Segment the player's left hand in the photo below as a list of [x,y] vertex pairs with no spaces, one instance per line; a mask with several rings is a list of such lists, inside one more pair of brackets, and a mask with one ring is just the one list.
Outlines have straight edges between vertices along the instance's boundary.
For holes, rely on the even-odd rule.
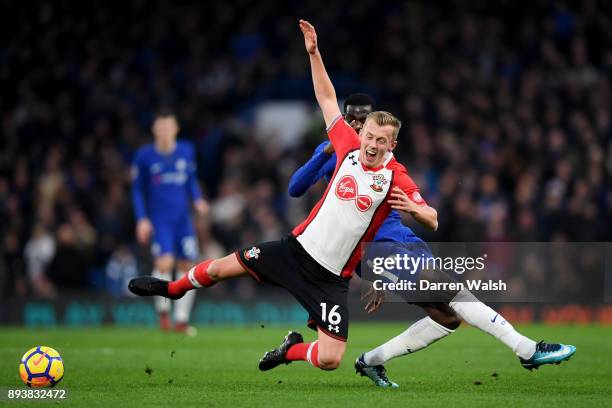
[[194,207],[198,215],[205,217],[208,215],[209,211],[209,206],[206,200],[203,199],[195,200]]
[[317,35],[314,26],[305,20],[299,20],[299,25],[301,30],[304,36],[305,46],[308,53],[312,55],[316,53],[317,49]]
[[365,304],[364,310],[369,314],[376,312],[382,306],[384,299],[384,291],[380,291],[373,289],[375,288],[371,284],[368,290],[360,299],[362,301],[366,301],[366,306]]
[[420,206],[416,203],[408,198],[407,194],[402,190],[398,187],[394,187],[394,188],[390,195],[392,197],[387,201],[393,209],[410,213],[418,212]]

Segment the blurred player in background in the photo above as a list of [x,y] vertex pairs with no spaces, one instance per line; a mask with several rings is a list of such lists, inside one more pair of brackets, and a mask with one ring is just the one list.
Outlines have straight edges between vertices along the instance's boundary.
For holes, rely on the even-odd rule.
[[[198,258],[198,247],[191,215],[191,202],[199,215],[206,215],[208,206],[202,195],[196,176],[196,164],[194,150],[190,143],[176,140],[180,128],[175,114],[169,110],[163,109],[156,114],[152,128],[154,143],[141,147],[136,153],[133,165],[133,182],[132,199],[137,222],[136,235],[138,242],[143,245],[148,245],[152,241],[151,249],[154,257],[154,268],[152,276],[163,279],[171,279],[176,260],[177,278],[182,277]],[[193,335],[196,330],[188,325],[189,318],[196,292],[192,292],[174,303],[174,330]],[[172,326],[170,316],[171,300],[157,297],[155,301],[161,329],[168,332]]]

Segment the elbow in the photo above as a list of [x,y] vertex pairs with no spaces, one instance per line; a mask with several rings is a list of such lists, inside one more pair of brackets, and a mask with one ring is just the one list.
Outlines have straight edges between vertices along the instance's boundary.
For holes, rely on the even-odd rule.
[[436,219],[432,221],[429,226],[430,231],[435,232],[438,230],[438,226],[439,226],[437,219]]
[[437,216],[437,212],[434,208],[430,207],[433,211],[432,210],[432,215],[430,223],[430,229],[432,232],[436,232],[438,228],[439,225]]
[[288,193],[290,197],[296,198],[301,196],[301,191],[294,185],[290,183],[288,187]]

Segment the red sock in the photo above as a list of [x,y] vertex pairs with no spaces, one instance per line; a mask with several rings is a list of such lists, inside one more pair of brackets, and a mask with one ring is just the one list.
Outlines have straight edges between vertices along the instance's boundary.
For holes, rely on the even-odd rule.
[[319,367],[318,358],[318,341],[310,343],[299,343],[292,346],[287,352],[286,356],[286,360],[291,361],[307,361],[315,367]]
[[173,296],[181,295],[190,290],[204,286],[205,287],[212,286],[215,282],[208,276],[207,270],[213,259],[209,259],[198,264],[182,277],[175,281],[169,283],[168,290],[169,294]]

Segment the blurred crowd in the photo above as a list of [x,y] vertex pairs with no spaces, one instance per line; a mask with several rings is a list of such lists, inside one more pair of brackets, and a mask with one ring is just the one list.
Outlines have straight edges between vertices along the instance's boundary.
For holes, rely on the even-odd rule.
[[[135,245],[129,167],[136,148],[150,141],[151,114],[160,106],[171,106],[178,112],[182,137],[197,146],[200,181],[212,208],[210,218],[196,220],[203,257],[216,256],[250,243],[279,238],[304,218],[325,187],[319,184],[301,199],[290,199],[286,192],[288,179],[324,137],[322,120],[315,109],[310,73],[297,18],[308,18],[317,28],[320,48],[340,98],[357,91],[373,94],[380,108],[393,112],[403,121],[396,156],[405,164],[429,203],[439,210],[440,229],[435,233],[418,232],[431,241],[608,241],[612,240],[612,6],[606,1],[559,2],[547,1],[395,2],[365,1],[301,4],[272,0],[254,4],[245,0],[192,3],[136,0],[122,3],[57,1],[27,3],[8,0],[1,3],[12,17],[3,24],[10,35],[0,46],[0,285],[4,296],[31,294],[52,298],[60,287],[121,292],[124,280],[147,269],[148,250]],[[295,148],[286,149],[254,137],[253,112],[259,103],[274,100],[300,100],[312,105],[312,123]]]

